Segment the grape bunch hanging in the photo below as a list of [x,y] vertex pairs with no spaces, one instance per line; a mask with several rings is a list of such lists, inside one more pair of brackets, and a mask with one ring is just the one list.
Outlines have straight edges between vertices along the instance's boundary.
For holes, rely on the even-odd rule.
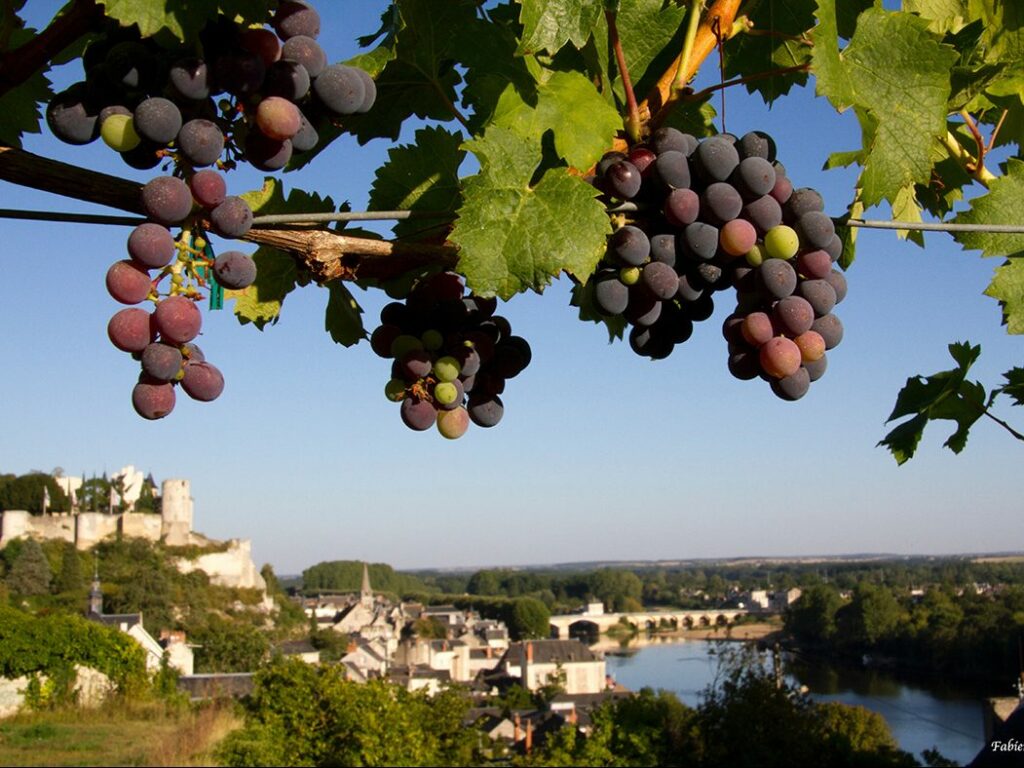
[[528,341],[512,333],[510,324],[506,318],[494,314],[497,304],[495,299],[466,295],[460,275],[447,271],[422,280],[411,289],[404,303],[394,302],[385,306],[380,313],[380,324],[371,335],[371,347],[379,356],[393,360],[390,379],[384,388],[388,400],[400,403],[400,415],[404,425],[417,432],[435,425],[444,438],[455,439],[465,434],[471,422],[483,428],[494,427],[503,417],[504,407],[501,397],[507,380],[516,376],[529,365],[532,355]]
[[369,110],[376,98],[376,85],[364,70],[341,64],[329,65],[319,42],[320,16],[306,0],[282,0],[270,22],[273,28],[242,27],[223,15],[202,30],[199,56],[193,48],[168,49],[138,35],[137,27],[109,26],[84,52],[85,79],[53,97],[45,115],[52,133],[67,144],[82,145],[100,138],[131,167],[146,171],[164,163],[173,170],[144,184],[140,203],[148,221],[134,228],[128,239],[129,258],[113,263],[106,276],[107,291],[121,304],[136,305],[150,300],[153,312],[134,307],[116,312],[107,326],[112,344],[139,360],[142,372],[132,394],[133,408],[146,419],[161,419],[173,410],[177,383],[192,399],[213,400],[223,391],[224,378],[193,342],[200,330],[202,290],[242,289],[256,280],[256,264],[249,255],[233,249],[214,256],[208,232],[227,238],[242,238],[252,225],[253,212],[242,198],[229,195],[223,173],[243,161],[262,171],[279,171],[296,155],[312,150],[320,140],[314,126],[320,119],[334,120]]
[[833,266],[842,253],[842,244],[820,194],[809,188],[795,188],[775,156],[775,144],[769,135],[755,130],[739,138],[726,133],[701,140],[670,127],[657,130],[647,144],[634,146],[628,153],[609,152],[598,164],[593,182],[612,201],[636,203],[608,240],[607,253],[583,288],[596,310],[606,317],[623,317],[631,326],[629,344],[638,355],[661,360],[692,335],[694,323],[710,318],[714,309],[713,294],[733,287],[737,306],[722,326],[729,350],[728,369],[738,379],[764,378],[781,399],[798,400],[826,370],[826,353],[841,341],[843,328],[832,308],[846,296],[846,278]]

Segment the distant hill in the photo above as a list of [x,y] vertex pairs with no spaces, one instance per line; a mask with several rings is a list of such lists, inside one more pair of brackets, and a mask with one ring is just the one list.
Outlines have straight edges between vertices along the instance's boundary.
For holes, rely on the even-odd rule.
[[[325,592],[358,592],[361,588],[363,569],[363,561],[338,560],[319,563],[303,571],[301,588],[305,593]],[[395,594],[422,593],[432,591],[417,576],[395,571],[390,565],[381,563],[369,563],[368,568],[372,589],[376,592],[390,592]]]

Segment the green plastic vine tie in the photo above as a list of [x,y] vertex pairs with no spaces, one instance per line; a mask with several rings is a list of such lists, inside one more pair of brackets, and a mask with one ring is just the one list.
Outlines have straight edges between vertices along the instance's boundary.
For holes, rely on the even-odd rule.
[[[217,281],[213,271],[205,263],[195,265],[195,272],[209,284],[209,310],[223,310],[224,289]],[[211,244],[207,241],[202,252],[208,262],[214,261],[215,254]],[[196,236],[192,233],[189,244],[191,249],[196,251]]]

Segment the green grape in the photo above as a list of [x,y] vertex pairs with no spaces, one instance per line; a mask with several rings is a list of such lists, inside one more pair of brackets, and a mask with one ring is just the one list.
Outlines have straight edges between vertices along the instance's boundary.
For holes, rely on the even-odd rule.
[[429,351],[435,351],[441,348],[444,342],[444,336],[438,331],[434,329],[429,329],[421,335],[421,340],[425,349]]
[[101,127],[100,135],[106,145],[117,152],[127,152],[136,148],[142,140],[135,129],[132,115],[113,114],[106,118]]
[[392,378],[387,383],[385,387],[385,395],[387,399],[393,402],[398,402],[402,400],[405,394],[406,384],[401,378]]
[[442,381],[437,384],[434,389],[434,397],[437,402],[442,405],[449,405],[454,402],[458,397],[458,389],[455,384],[449,381]]
[[445,356],[437,360],[433,366],[433,372],[438,381],[443,382],[452,382],[459,376],[461,369],[459,362],[453,357],[449,356]]
[[764,244],[766,255],[772,258],[789,259],[795,255],[799,248],[799,237],[794,229],[785,225],[778,225],[767,232],[764,239]]
[[625,285],[629,286],[634,285],[640,280],[641,272],[640,268],[633,266],[635,267],[625,267],[620,270],[619,275],[620,281]]
[[756,267],[761,265],[765,258],[765,246],[760,243],[756,243],[745,255],[747,263],[752,267]]
[[391,345],[390,351],[393,358],[400,359],[404,358],[407,354],[415,350],[419,350],[425,347],[419,338],[408,334],[402,334],[395,338]]

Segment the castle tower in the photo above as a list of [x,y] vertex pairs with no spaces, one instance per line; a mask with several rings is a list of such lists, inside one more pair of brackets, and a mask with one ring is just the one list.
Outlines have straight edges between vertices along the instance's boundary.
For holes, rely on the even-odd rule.
[[363,567],[362,581],[360,593],[360,603],[367,607],[372,607],[374,600],[370,580],[368,568],[368,564],[364,562]]
[[161,518],[162,518],[161,534],[167,544],[173,546],[183,546],[190,544],[193,521],[193,501],[190,495],[190,484],[188,480],[180,479],[163,480],[162,487]]

